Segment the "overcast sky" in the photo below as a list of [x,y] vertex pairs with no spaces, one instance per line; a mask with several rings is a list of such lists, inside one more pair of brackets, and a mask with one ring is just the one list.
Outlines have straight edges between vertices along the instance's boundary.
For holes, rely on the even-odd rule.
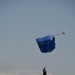
[[[49,75],[75,75],[75,1],[73,0],[35,0],[0,0],[0,75],[42,75],[42,70],[45,65],[46,67],[48,74]],[[65,30],[66,34],[65,36],[62,35],[56,36],[56,49],[52,52],[48,54],[45,54],[41,53],[36,42],[36,38],[41,37],[48,35],[53,35],[59,33],[60,33]],[[47,56],[47,60],[45,59]],[[46,64],[45,63],[45,61],[47,61]]]

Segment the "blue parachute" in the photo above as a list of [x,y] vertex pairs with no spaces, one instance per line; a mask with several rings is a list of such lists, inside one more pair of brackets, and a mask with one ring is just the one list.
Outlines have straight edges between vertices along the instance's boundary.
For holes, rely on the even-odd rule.
[[36,40],[41,52],[43,53],[47,53],[52,52],[55,48],[55,37],[53,35],[49,35],[44,37],[38,38]]

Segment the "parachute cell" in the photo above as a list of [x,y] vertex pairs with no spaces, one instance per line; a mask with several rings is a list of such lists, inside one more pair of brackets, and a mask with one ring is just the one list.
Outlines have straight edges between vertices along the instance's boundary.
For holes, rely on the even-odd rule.
[[49,35],[44,37],[38,38],[36,40],[41,52],[44,53],[52,52],[55,48],[55,37],[53,35]]

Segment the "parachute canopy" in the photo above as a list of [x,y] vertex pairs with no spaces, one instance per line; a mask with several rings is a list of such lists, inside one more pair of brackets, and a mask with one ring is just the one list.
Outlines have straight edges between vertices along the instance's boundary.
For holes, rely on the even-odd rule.
[[36,40],[41,52],[44,53],[52,52],[55,48],[55,37],[53,35],[49,35],[44,37],[38,38]]

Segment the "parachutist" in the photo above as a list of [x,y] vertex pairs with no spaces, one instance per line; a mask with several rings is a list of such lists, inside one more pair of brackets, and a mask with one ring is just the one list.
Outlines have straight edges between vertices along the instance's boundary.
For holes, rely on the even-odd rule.
[[45,66],[43,70],[43,75],[47,75],[47,70],[46,72]]

